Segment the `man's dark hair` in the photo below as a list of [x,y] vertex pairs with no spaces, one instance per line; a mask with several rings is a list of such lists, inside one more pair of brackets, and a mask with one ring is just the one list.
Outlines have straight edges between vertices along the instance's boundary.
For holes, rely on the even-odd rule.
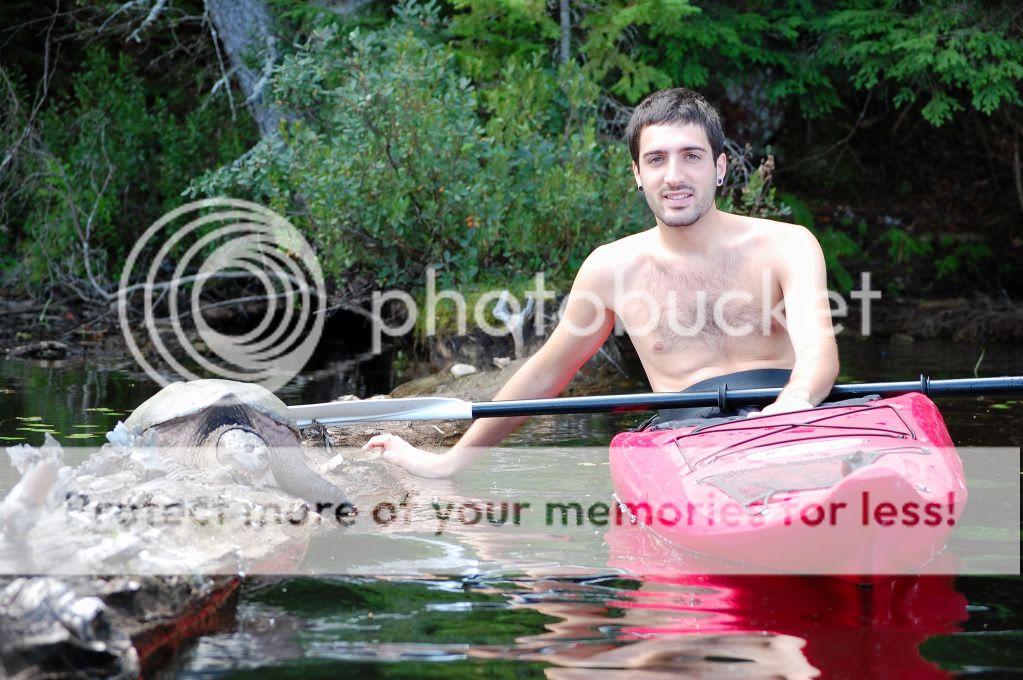
[[706,132],[715,161],[724,150],[724,136],[719,115],[715,109],[700,95],[686,88],[674,88],[655,92],[649,95],[637,105],[625,130],[625,139],[629,147],[633,161],[639,163],[639,141],[642,130],[649,125],[670,124],[675,123],[700,125]]

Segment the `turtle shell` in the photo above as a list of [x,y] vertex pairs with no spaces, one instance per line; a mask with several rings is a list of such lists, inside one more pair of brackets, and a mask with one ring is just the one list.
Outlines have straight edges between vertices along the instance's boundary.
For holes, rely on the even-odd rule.
[[195,414],[224,399],[234,400],[253,409],[274,421],[297,430],[296,422],[290,417],[287,406],[271,392],[259,385],[221,379],[203,379],[186,382],[172,383],[144,402],[131,413],[123,425],[134,434],[140,434],[151,427],[173,420]]

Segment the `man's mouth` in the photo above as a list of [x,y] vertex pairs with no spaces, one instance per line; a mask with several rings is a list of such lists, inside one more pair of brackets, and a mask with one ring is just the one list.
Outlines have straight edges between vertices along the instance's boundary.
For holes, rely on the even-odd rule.
[[668,205],[674,207],[682,207],[692,198],[694,194],[692,191],[685,190],[667,192],[663,196]]

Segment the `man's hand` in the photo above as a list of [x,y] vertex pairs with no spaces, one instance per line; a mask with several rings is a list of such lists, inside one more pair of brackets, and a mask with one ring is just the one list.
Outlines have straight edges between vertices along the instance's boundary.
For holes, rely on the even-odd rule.
[[382,457],[387,461],[401,466],[417,476],[431,478],[441,478],[450,476],[450,462],[444,454],[438,454],[415,448],[401,437],[388,433],[374,436],[362,447],[362,451],[369,451],[373,449],[381,449]]
[[749,413],[747,417],[760,417],[780,413],[785,413],[813,409],[814,405],[807,401],[801,399],[791,398],[782,398],[770,404],[761,410]]

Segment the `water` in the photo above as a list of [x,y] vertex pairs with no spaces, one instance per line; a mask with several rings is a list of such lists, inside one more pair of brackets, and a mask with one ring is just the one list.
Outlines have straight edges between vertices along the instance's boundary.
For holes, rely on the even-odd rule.
[[[360,574],[247,578],[233,623],[227,630],[202,637],[175,659],[166,674],[187,677],[376,677],[628,677],[684,674],[813,677],[944,677],[951,672],[986,676],[1023,670],[1021,579],[1006,577],[891,578],[867,589],[834,578],[675,575],[670,578],[637,578],[610,565],[604,531],[591,525],[552,531],[537,520],[505,531],[468,532],[451,523],[438,534],[352,535],[345,544],[328,535],[311,548],[311,556],[326,573],[332,564]],[[601,504],[611,496],[605,449],[609,436],[644,417],[636,414],[535,418],[501,449],[454,480],[423,483],[418,497],[440,503],[470,499],[542,504],[552,499]],[[102,431],[157,389],[127,365],[84,362],[51,368],[10,361],[0,363],[0,435],[40,443],[39,429],[52,429],[64,444],[70,434]],[[922,372],[938,378],[1013,374],[1023,365],[1023,348],[929,342],[905,346],[876,340],[842,342],[843,380],[911,379]],[[939,400],[953,439],[960,446],[1019,446],[1023,437],[1023,405],[1009,400]],[[286,402],[317,401],[345,391],[327,365],[303,384],[282,395]],[[0,466],[0,489],[9,486],[13,472]]]

